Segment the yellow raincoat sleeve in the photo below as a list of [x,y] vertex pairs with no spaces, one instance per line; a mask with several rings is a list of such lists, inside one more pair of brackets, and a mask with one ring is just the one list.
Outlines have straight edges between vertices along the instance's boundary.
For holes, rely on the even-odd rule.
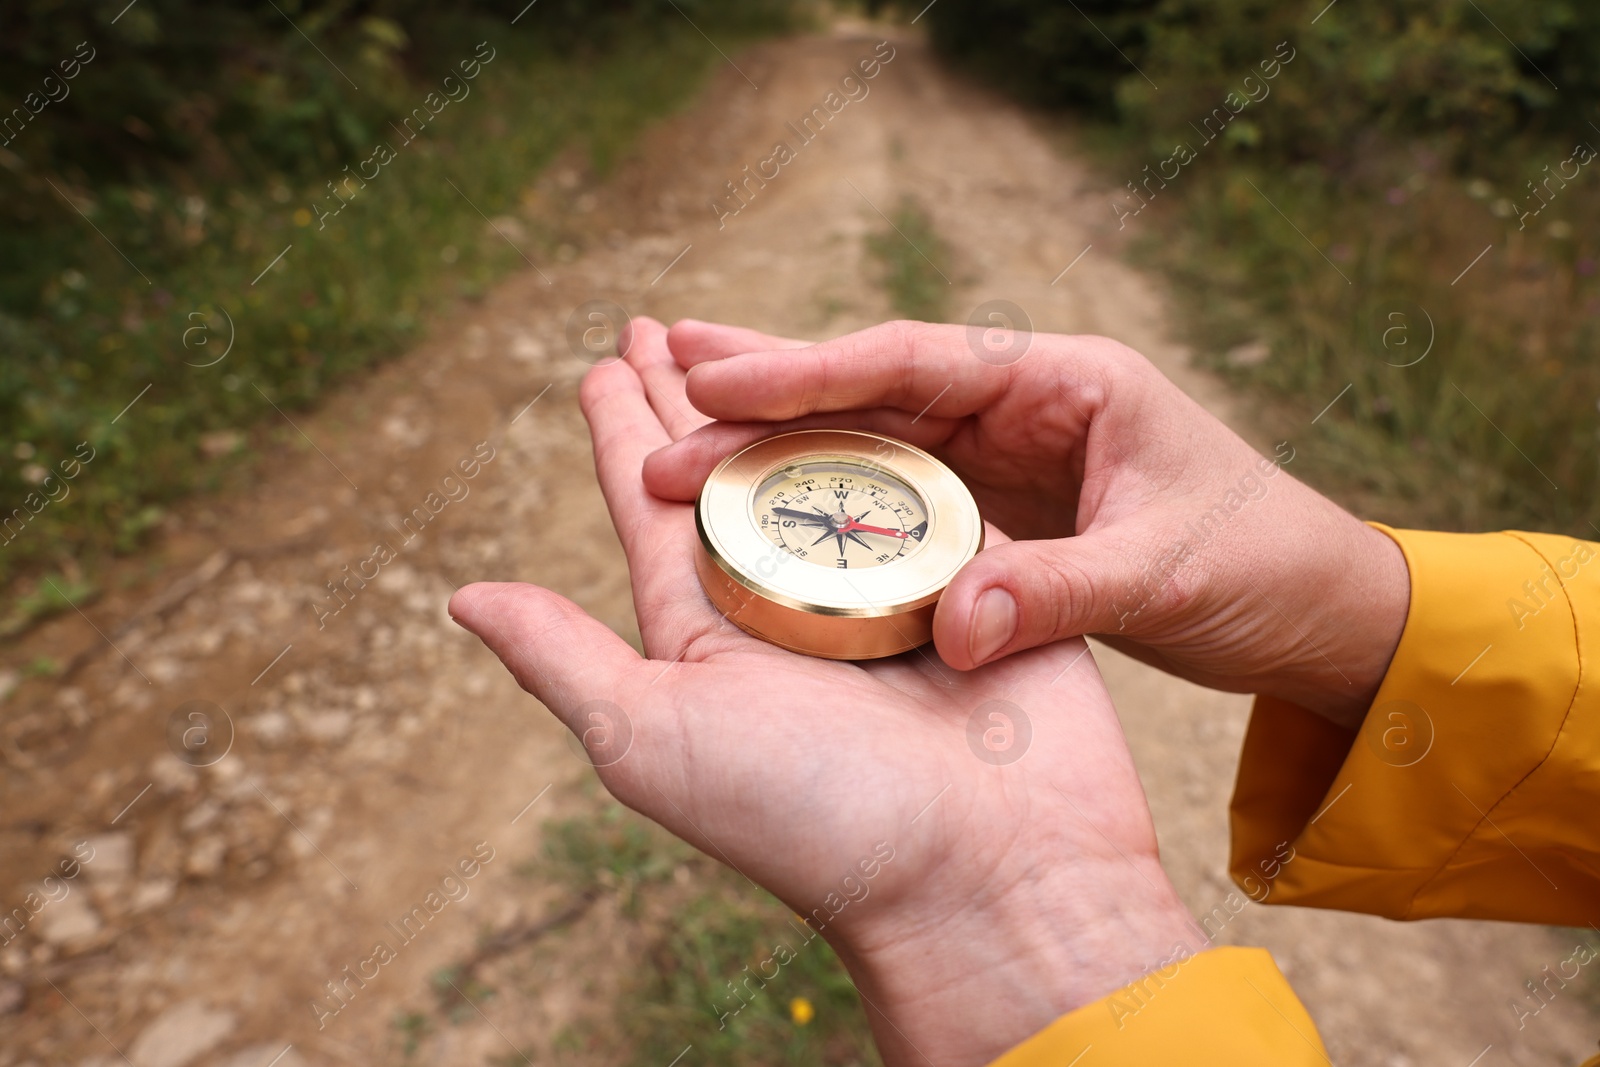
[[[1232,808],[1232,876],[1256,898],[1270,880],[1269,902],[1362,911],[1397,919],[1456,916],[1583,926],[1600,910],[1600,757],[1600,686],[1589,676],[1600,660],[1600,545],[1558,536],[1512,532],[1477,536],[1381,528],[1403,549],[1410,570],[1412,600],[1396,655],[1359,732],[1345,731],[1307,709],[1260,697],[1245,740]],[[1310,1019],[1263,949],[1216,948],[1077,1010],[995,1061],[998,1067],[1077,1063],[1081,1067],[1157,1063],[1297,1065],[1327,1062]]]

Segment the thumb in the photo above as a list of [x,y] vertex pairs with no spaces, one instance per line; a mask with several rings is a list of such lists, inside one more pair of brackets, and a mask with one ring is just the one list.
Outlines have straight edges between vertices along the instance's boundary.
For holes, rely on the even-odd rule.
[[630,688],[644,660],[618,636],[571,601],[542,587],[519,583],[476,583],[459,589],[450,600],[449,613],[456,622],[480,638],[499,658],[525,690],[535,696],[571,729],[582,705],[598,699],[616,703]]
[[1015,541],[985,549],[961,570],[942,595],[934,619],[934,638],[941,658],[957,669],[970,669],[1010,653],[1085,634],[1123,632],[1160,590],[1160,577],[1124,542],[1100,532],[1054,540]]

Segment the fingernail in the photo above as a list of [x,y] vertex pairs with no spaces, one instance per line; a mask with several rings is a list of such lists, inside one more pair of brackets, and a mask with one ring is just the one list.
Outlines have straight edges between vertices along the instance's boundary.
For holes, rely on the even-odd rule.
[[1012,640],[1017,631],[1019,612],[1015,599],[1003,588],[993,587],[981,594],[975,605],[969,643],[969,652],[975,664],[982,664]]

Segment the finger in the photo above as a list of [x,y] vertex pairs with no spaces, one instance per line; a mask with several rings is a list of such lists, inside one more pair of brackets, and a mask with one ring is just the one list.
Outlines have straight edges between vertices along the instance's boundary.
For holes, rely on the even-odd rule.
[[935,449],[948,440],[956,425],[952,420],[925,417],[918,419],[907,412],[884,408],[866,411],[819,414],[782,423],[742,423],[714,422],[655,452],[645,459],[643,474],[647,490],[663,500],[695,501],[708,475],[723,459],[759,439],[794,430],[820,428],[864,430],[893,437],[922,448]]
[[[691,547],[674,526],[690,521],[682,505],[663,502],[645,491],[640,475],[646,455],[670,442],[671,438],[647,401],[641,380],[630,363],[621,361],[595,367],[585,377],[580,388],[580,404],[590,426],[598,481],[630,567],[636,608],[642,620],[651,606],[672,595],[680,581],[679,570],[693,575],[689,557]],[[663,551],[682,553],[682,558],[661,556]]]
[[570,727],[578,708],[590,700],[602,699],[621,704],[639,677],[644,660],[626,642],[571,601],[541,587],[519,583],[476,583],[459,589],[450,599],[449,613],[456,622],[479,637],[494,652],[526,691],[537,698]]
[[687,394],[698,410],[726,421],[770,421],[796,418],[816,412],[889,407],[940,417],[966,416],[993,403],[1009,388],[1023,362],[1000,367],[980,360],[969,346],[966,326],[892,322],[802,349],[748,353],[696,364],[688,373]]
[[678,439],[710,422],[710,418],[696,411],[685,395],[685,372],[674,360],[667,346],[667,330],[660,322],[647,316],[630,320],[619,340],[618,351],[626,353],[625,359],[639,375],[651,407],[659,420],[673,439]]
[[963,568],[942,595],[934,619],[934,638],[942,658],[951,666],[964,671],[1020,650],[1086,634],[1123,631],[1162,589],[1160,568],[1147,566],[1147,555],[1104,530],[1048,541],[1019,541],[986,549]]
[[652,497],[642,483],[643,458],[671,440],[646,399],[642,382],[631,365],[624,361],[597,367],[584,378],[579,399],[590,424],[600,485],[628,561],[634,605],[647,655],[671,661],[711,631],[725,630],[737,636],[737,628],[724,621],[701,590],[694,563],[696,539],[692,507]]
[[675,360],[686,369],[698,363],[748,352],[780,350],[807,347],[811,342],[789,339],[742,327],[685,318],[674,324],[668,332],[668,346]]

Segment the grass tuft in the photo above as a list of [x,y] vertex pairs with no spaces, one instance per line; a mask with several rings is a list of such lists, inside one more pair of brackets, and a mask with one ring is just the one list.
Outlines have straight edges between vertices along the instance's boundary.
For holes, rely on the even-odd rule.
[[902,198],[886,229],[866,237],[866,246],[869,254],[881,267],[881,282],[895,311],[906,318],[930,322],[944,321],[950,292],[950,258],[948,246],[935,230],[929,215],[915,200],[908,196]]

